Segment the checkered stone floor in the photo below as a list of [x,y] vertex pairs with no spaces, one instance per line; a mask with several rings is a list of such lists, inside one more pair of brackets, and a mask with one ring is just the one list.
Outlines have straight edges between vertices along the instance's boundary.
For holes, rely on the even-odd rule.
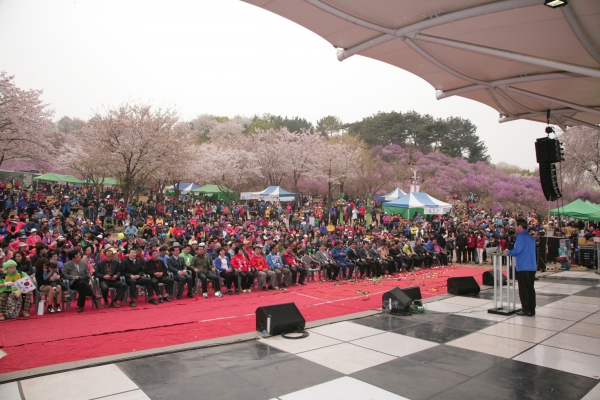
[[277,336],[242,343],[144,358],[0,385],[0,398],[8,400],[52,398],[87,399],[186,399],[209,398],[266,399],[396,399],[600,399],[600,286],[594,282],[536,281],[538,307],[534,318],[488,314],[487,309],[491,307],[492,295],[486,290],[477,298],[451,297],[426,303],[427,312],[423,315],[401,316],[382,314],[311,328],[306,339],[290,340]]

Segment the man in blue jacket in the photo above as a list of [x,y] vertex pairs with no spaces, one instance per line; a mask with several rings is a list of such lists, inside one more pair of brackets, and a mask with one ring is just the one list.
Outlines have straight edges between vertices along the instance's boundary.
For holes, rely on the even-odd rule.
[[536,248],[535,239],[529,234],[527,229],[528,225],[525,219],[520,218],[516,220],[516,241],[512,250],[505,249],[503,253],[516,258],[516,278],[518,282],[519,290],[519,295],[522,306],[522,311],[518,312],[517,315],[533,317],[535,315],[536,301],[534,283],[537,268],[536,257]]

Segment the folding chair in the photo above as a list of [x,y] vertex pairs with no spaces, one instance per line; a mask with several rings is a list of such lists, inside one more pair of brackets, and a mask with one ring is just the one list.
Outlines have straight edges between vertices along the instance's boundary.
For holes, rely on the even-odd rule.
[[302,264],[303,264],[307,271],[307,281],[310,281],[310,277],[314,280],[314,273],[317,272],[319,280],[320,278],[321,280],[321,271],[322,271],[321,267],[315,260],[312,256],[306,255],[305,255],[300,260]]

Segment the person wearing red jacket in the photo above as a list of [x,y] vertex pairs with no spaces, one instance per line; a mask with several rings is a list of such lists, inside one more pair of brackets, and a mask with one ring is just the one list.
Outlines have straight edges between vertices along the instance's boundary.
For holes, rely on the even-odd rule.
[[37,229],[34,228],[30,230],[30,235],[27,239],[26,241],[29,246],[31,247],[35,247],[36,245],[36,243],[41,242],[41,238],[37,233]]
[[475,260],[475,250],[477,242],[477,239],[472,231],[471,230],[467,236],[467,247],[468,261],[466,262],[474,262]]
[[[294,252],[294,246],[290,245],[282,255],[283,264],[287,266],[290,269],[292,277],[292,284],[298,286],[307,284],[304,281],[307,275],[307,270],[297,261],[296,256]],[[298,275],[300,275],[299,279],[297,284],[296,281]]]
[[242,292],[251,292],[251,287],[254,280],[254,274],[249,260],[245,254],[242,246],[235,247],[235,254],[231,260],[231,266],[237,271],[238,275],[241,279],[241,288]]
[[256,244],[254,247],[254,252],[250,260],[251,265],[254,270],[258,280],[258,286],[262,288],[262,290],[267,290],[267,278],[269,279],[270,289],[274,290],[278,289],[276,282],[276,273],[272,270],[270,268],[265,258],[262,253],[263,245],[261,244]]

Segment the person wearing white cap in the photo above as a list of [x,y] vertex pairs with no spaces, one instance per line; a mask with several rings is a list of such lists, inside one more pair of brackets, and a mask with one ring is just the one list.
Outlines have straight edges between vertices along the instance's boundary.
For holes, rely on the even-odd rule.
[[41,238],[37,233],[37,229],[36,228],[32,228],[30,231],[30,235],[27,239],[26,241],[29,246],[34,247],[35,247],[36,243],[41,242],[42,239]]

